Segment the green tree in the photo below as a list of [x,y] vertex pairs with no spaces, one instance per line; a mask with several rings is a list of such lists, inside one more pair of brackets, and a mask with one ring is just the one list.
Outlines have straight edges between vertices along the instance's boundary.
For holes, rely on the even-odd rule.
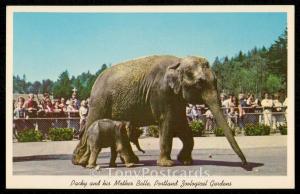
[[53,84],[54,84],[52,80],[48,79],[44,80],[42,80],[41,91],[41,93],[49,93],[49,94],[53,92],[52,87],[53,89]]
[[223,74],[223,70],[224,72],[223,67],[224,67],[222,63],[221,62],[218,57],[216,57],[212,65],[212,69],[215,73],[218,79],[217,80],[217,87],[219,92],[222,92],[223,88],[224,90]]
[[36,94],[41,92],[41,88],[42,86],[41,82],[37,81],[35,81],[32,85],[32,93],[35,93]]
[[78,79],[75,79],[72,83],[72,87],[76,88],[77,90],[78,97],[79,99],[83,99],[85,97],[83,96],[84,94],[83,92],[84,88],[81,83],[81,80],[77,78]]
[[246,93],[250,92],[256,94],[257,96],[261,96],[261,92],[265,91],[274,92],[279,89],[283,89],[286,93],[287,67],[287,32],[285,31],[272,45],[268,50],[266,47],[259,48],[255,47],[249,51],[245,55],[241,50],[236,56],[229,59],[227,56],[221,62],[217,56],[215,60],[212,65],[212,68],[215,73],[217,77],[217,84],[219,92],[222,91],[227,91],[232,92],[236,95],[241,92]]
[[23,93],[22,87],[20,83],[21,83],[21,79],[20,79],[19,75],[15,75],[17,76],[13,76],[13,92],[16,93]]
[[268,53],[268,57],[270,62],[268,67],[272,73],[281,76],[282,74],[283,78],[283,82],[287,80],[287,28],[282,35],[276,40],[274,44],[272,44],[270,48]]
[[53,88],[53,94],[55,98],[64,97],[66,99],[70,98],[72,91],[71,80],[70,80],[68,71],[67,70],[63,72],[62,72],[59,77],[57,81],[54,83]]
[[273,74],[271,74],[269,75],[268,76],[266,80],[266,86],[265,90],[266,90],[270,93],[272,94],[280,90],[281,88],[282,90],[282,84],[281,86],[282,80],[283,79],[278,76]]

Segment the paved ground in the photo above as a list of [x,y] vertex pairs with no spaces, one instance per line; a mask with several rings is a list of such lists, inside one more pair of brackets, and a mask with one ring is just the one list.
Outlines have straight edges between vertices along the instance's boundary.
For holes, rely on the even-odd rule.
[[[247,169],[240,167],[240,160],[232,150],[224,137],[205,137],[195,138],[195,144],[193,154],[194,164],[191,166],[182,166],[178,163],[172,167],[159,167],[155,165],[159,154],[158,143],[158,139],[152,138],[140,139],[141,146],[146,150],[145,154],[135,151],[141,162],[132,168],[125,168],[117,158],[117,168],[108,168],[108,163],[110,155],[109,149],[104,149],[100,154],[98,161],[101,167],[100,171],[85,169],[79,166],[72,165],[71,160],[72,152],[78,141],[60,142],[24,143],[14,143],[13,148],[14,161],[13,164],[13,174],[18,175],[113,175],[117,176],[124,175],[155,175],[157,174],[173,176],[187,175],[230,175],[286,175],[287,165],[286,167],[287,159],[286,136],[267,136],[263,137],[238,137],[236,138],[246,157],[250,163]],[[174,139],[173,144],[172,159],[175,159],[181,147],[181,143],[178,139]]]

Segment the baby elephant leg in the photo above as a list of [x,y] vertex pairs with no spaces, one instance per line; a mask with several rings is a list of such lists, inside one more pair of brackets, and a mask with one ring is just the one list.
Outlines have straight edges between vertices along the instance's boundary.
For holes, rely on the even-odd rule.
[[117,157],[117,153],[116,148],[115,146],[111,146],[111,155],[110,162],[109,166],[112,167],[116,167],[117,166],[115,162]]
[[125,163],[125,162],[124,158],[120,155],[120,159],[123,164]]
[[121,161],[123,158],[126,167],[130,167],[134,166],[134,162],[132,160],[129,156],[128,153],[126,153],[120,152],[120,158],[122,158]]
[[101,150],[101,148],[97,146],[93,145],[90,145],[90,148],[91,152],[90,157],[88,162],[88,166],[87,164],[86,168],[94,168],[96,167],[96,163],[98,155]]

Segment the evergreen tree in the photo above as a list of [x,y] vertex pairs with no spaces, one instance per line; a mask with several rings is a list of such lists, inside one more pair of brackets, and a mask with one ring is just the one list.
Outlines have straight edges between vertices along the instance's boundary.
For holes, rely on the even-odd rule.
[[52,89],[53,85],[53,81],[49,79],[45,79],[47,80],[42,80],[41,93],[47,93],[51,94],[53,91]]
[[55,98],[65,97],[63,98],[67,99],[70,98],[72,91],[71,80],[70,80],[68,71],[67,70],[60,74],[60,75],[58,79],[54,84],[53,89],[53,94]]

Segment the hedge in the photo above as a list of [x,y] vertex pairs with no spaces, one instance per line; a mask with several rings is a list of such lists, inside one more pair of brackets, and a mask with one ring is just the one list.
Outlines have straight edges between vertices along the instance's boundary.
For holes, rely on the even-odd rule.
[[43,134],[39,131],[34,130],[36,129],[29,129],[25,130],[21,132],[20,131],[16,137],[19,142],[38,142],[43,140]]
[[270,133],[270,126],[265,125],[261,124],[246,124],[245,129],[244,127],[245,135],[250,136],[267,135],[271,134]]
[[50,140],[55,141],[63,141],[72,140],[73,138],[74,133],[72,128],[49,128],[48,133],[48,138],[49,136]]
[[203,125],[202,121],[196,120],[192,121],[189,124],[190,128],[191,126],[193,136],[196,137],[202,136],[203,135],[204,127],[204,123]]

